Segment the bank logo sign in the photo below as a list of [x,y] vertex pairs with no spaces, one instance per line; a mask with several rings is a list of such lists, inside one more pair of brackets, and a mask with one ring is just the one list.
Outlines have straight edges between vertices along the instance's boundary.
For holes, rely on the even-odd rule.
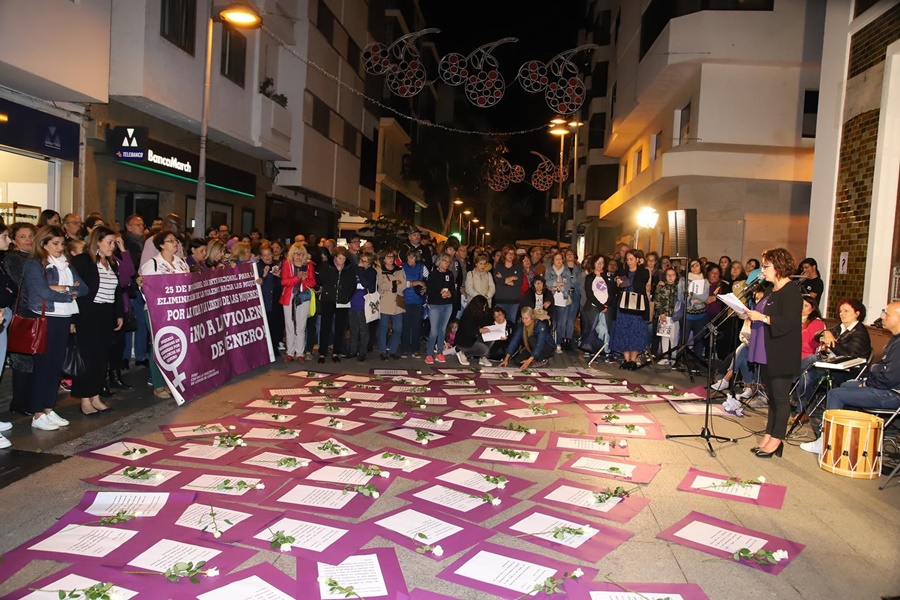
[[149,136],[148,129],[143,127],[118,126],[113,129],[113,134],[111,137],[111,149],[116,159],[122,161],[142,161],[146,160],[148,155],[147,144]]
[[190,162],[180,160],[175,156],[163,156],[150,149],[147,154],[147,161],[154,164],[176,170],[186,174],[191,174],[193,169]]

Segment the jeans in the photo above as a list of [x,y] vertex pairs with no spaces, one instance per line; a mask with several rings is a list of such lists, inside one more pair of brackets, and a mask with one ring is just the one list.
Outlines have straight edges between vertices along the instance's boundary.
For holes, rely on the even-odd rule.
[[579,311],[580,303],[580,297],[576,295],[572,295],[572,303],[566,307],[562,339],[571,340],[574,336],[574,327],[576,318]]
[[489,348],[487,344],[482,341],[478,340],[470,347],[463,347],[457,346],[457,351],[461,351],[469,358],[475,358],[486,357],[489,352]]
[[148,336],[148,329],[146,320],[140,317],[144,312],[145,301],[142,294],[138,293],[136,298],[130,299],[131,310],[136,317],[137,327],[135,331],[125,333],[125,348],[122,359],[129,360],[132,355],[132,344],[134,356],[136,361],[140,361],[147,360]]
[[801,407],[805,407],[813,398],[819,383],[825,375],[830,374],[833,384],[835,388],[852,379],[855,375],[855,371],[827,370],[813,367],[804,372],[797,387],[797,397]]
[[753,380],[753,374],[748,362],[749,352],[749,346],[746,344],[741,344],[735,351],[733,367],[733,370],[740,373],[745,386],[749,385]]
[[683,343],[686,343],[689,338],[693,335],[692,349],[694,354],[699,358],[703,359],[708,342],[708,337],[704,332],[705,327],[709,321],[705,314],[695,318],[688,317],[687,321],[687,325],[683,334]]
[[421,342],[423,315],[424,305],[420,304],[416,305],[411,304],[407,304],[406,311],[403,315],[403,320],[400,350],[400,354],[406,355],[416,353],[418,353]]
[[[398,356],[403,327],[403,313],[393,315],[381,314],[378,335],[379,350],[381,354],[388,353]],[[388,329],[390,325],[393,328],[389,346],[388,343]]]
[[568,307],[564,306],[558,306],[554,305],[551,309],[552,320],[555,334],[555,341],[558,346],[565,337],[564,333],[565,327],[565,323]]
[[71,316],[59,317],[47,316],[48,329],[46,351],[33,357],[33,379],[28,411],[35,414],[54,409],[57,403],[59,383],[62,376],[62,368],[68,341],[71,321]]
[[900,393],[892,391],[861,386],[861,382],[855,381],[849,381],[842,384],[839,388],[835,388],[827,393],[826,410],[841,409],[846,407],[896,410],[900,405]]
[[503,308],[506,313],[506,319],[512,323],[516,323],[518,319],[519,303],[500,303],[498,302],[494,304],[497,307]]
[[443,353],[446,329],[453,309],[452,304],[446,304],[442,305],[429,305],[429,318],[431,327],[426,348],[426,355],[431,356]]

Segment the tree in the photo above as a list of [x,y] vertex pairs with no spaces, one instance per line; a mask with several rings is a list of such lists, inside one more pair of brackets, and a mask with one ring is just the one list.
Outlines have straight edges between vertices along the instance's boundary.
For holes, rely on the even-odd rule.
[[404,178],[418,182],[430,207],[436,207],[442,235],[448,235],[451,224],[450,201],[459,196],[466,198],[468,205],[478,210],[484,208],[479,206],[482,192],[487,186],[488,175],[493,172],[504,149],[503,141],[494,136],[458,133],[434,127],[421,127],[416,141],[408,144],[409,154],[404,162]]
[[387,217],[383,215],[376,219],[366,219],[366,225],[357,232],[372,241],[377,252],[387,247],[391,247],[398,248],[401,243],[406,240],[406,234],[411,226],[409,222],[403,219]]

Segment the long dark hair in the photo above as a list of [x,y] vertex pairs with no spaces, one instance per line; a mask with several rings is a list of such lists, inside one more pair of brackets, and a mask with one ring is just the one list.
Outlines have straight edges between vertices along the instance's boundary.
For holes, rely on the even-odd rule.
[[475,295],[470,301],[463,314],[463,317],[468,317],[472,318],[477,322],[482,322],[488,318],[493,319],[493,314],[488,301],[483,295]]
[[803,295],[802,297],[803,301],[811,305],[813,309],[811,313],[808,316],[806,322],[803,327],[805,328],[809,326],[813,321],[817,319],[822,320],[822,316],[818,306],[818,302],[816,298],[810,295]]
[[41,262],[42,266],[47,266],[49,254],[45,246],[52,238],[56,237],[65,238],[65,233],[60,227],[54,226],[47,226],[38,230],[36,234],[32,251],[31,258],[36,258]]

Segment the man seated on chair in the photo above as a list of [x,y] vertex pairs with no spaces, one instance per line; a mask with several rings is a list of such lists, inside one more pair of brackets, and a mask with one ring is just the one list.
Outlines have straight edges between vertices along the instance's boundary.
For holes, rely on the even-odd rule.
[[[891,302],[882,313],[883,327],[891,332],[892,336],[885,347],[882,359],[878,362],[871,365],[867,377],[864,381],[848,381],[839,388],[833,389],[827,393],[826,410],[848,408],[879,409],[896,410],[900,405],[900,302]],[[801,449],[818,454],[822,448],[822,436],[815,441],[801,444]]]
[[804,371],[797,387],[797,393],[801,408],[805,409],[813,397],[817,383],[826,373],[830,373],[835,387],[855,377],[859,369],[829,370],[812,367],[811,364],[829,355],[868,359],[871,349],[871,343],[868,330],[862,323],[866,315],[866,309],[860,300],[844,298],[838,302],[839,324],[820,333],[816,338],[820,345],[818,354],[810,357],[803,362]]

